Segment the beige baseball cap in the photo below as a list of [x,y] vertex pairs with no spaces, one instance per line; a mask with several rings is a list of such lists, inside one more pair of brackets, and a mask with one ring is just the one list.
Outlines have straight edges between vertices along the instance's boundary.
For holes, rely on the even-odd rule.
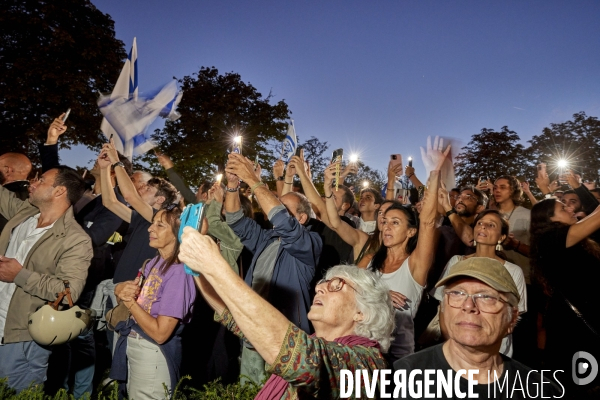
[[444,286],[448,281],[458,277],[469,277],[477,279],[500,292],[511,293],[516,296],[517,300],[520,301],[520,295],[517,287],[511,275],[501,262],[491,258],[483,257],[470,257],[459,262],[452,266],[450,273],[436,284],[436,287]]

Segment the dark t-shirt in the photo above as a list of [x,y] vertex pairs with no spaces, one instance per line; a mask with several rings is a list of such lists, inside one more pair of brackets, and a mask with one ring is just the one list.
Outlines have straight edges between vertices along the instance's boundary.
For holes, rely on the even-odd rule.
[[[127,244],[119,261],[116,267],[113,279],[114,284],[135,279],[139,270],[142,266],[144,261],[152,258],[157,255],[157,250],[149,246],[149,236],[148,229],[151,223],[146,220],[136,211],[132,210],[131,220],[127,234],[128,238]],[[154,209],[154,214],[157,212]]]
[[[503,360],[503,371],[501,376],[490,384],[472,384],[473,393],[477,394],[479,399],[519,399],[542,398],[542,389],[544,398],[561,397],[565,390],[554,381],[553,373],[545,370],[543,375],[506,356],[501,355]],[[464,398],[475,398],[469,395],[469,382],[465,373],[460,376],[459,391],[454,386],[456,373],[448,363],[443,353],[443,344],[439,344],[394,362],[394,371],[405,370],[407,385],[408,386],[410,371],[421,370],[421,374],[416,376],[415,381],[419,380],[422,385],[421,397],[411,395],[407,387],[406,392],[406,397],[396,397],[409,399],[418,398],[425,398],[425,370],[436,370],[436,374],[431,375],[431,382],[428,387],[428,392],[434,394],[432,398],[443,399],[460,398],[460,393],[465,394]],[[449,394],[443,388],[438,396],[437,377],[443,374],[445,382],[449,370],[451,375],[451,389]],[[559,380],[571,379],[564,373],[557,373],[555,377]],[[417,384],[412,386],[417,390]]]
[[307,225],[311,231],[319,234],[323,243],[323,247],[315,273],[311,288],[320,280],[324,277],[324,274],[330,267],[342,264],[353,264],[353,247],[347,243],[334,231],[329,228],[321,221],[314,219],[310,219]]
[[[539,239],[539,267],[552,289],[553,294],[549,301],[544,317],[544,325],[546,329],[546,356],[545,365],[553,369],[564,369],[570,377],[572,373],[572,360],[575,353],[582,351],[588,352],[600,362],[600,337],[592,332],[591,326],[596,332],[600,332],[600,314],[598,310],[598,285],[596,277],[600,268],[600,261],[587,250],[583,242],[567,248],[565,243],[570,226],[560,226],[555,229],[542,235]],[[578,317],[574,310],[568,305],[566,299],[579,310],[584,319]],[[598,374],[591,384],[585,386],[600,386],[600,374]],[[577,387],[568,387],[567,391],[582,389],[582,384]]]

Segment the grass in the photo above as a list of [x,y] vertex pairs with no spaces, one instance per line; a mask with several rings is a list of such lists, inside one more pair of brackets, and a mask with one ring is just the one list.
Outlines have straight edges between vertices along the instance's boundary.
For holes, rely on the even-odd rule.
[[[202,389],[195,388],[184,385],[185,381],[190,380],[191,376],[185,376],[180,379],[173,392],[172,400],[208,400],[233,399],[247,400],[254,399],[261,387],[261,385],[250,383],[243,385],[238,383],[225,385],[222,384],[219,379],[204,385]],[[0,379],[0,400],[76,400],[73,395],[68,393],[63,389],[60,390],[53,396],[45,394],[42,386],[38,385],[32,386],[18,394],[7,385],[6,378]],[[110,385],[92,398],[87,394],[80,399],[91,400],[118,400],[117,385]]]

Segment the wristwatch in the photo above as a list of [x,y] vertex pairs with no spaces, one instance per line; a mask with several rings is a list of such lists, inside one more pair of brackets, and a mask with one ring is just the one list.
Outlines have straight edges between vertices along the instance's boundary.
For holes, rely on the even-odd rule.
[[123,168],[125,168],[125,164],[124,166],[123,162],[119,161],[111,165],[111,167],[113,170],[117,167],[119,166]]
[[446,212],[446,217],[450,217],[450,215],[458,213],[453,209],[450,210]]
[[278,181],[283,181],[285,180],[285,176],[283,175],[278,177],[277,178]]

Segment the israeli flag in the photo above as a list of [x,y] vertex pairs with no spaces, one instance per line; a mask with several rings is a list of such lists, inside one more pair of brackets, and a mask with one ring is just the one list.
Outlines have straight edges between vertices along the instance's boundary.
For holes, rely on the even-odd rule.
[[101,96],[97,102],[104,117],[101,126],[101,130],[108,139],[112,134],[116,149],[131,160],[134,154],[143,154],[156,146],[150,139],[151,133],[147,132],[149,127],[159,115],[175,121],[181,115],[175,110],[181,99],[182,94],[177,88],[176,82],[172,81],[163,87],[140,96],[138,85],[137,50],[136,40],[134,37],[133,45],[112,93],[108,96]]
[[291,122],[288,126],[287,135],[283,142],[282,159],[287,164],[295,154],[298,145],[293,120]]

